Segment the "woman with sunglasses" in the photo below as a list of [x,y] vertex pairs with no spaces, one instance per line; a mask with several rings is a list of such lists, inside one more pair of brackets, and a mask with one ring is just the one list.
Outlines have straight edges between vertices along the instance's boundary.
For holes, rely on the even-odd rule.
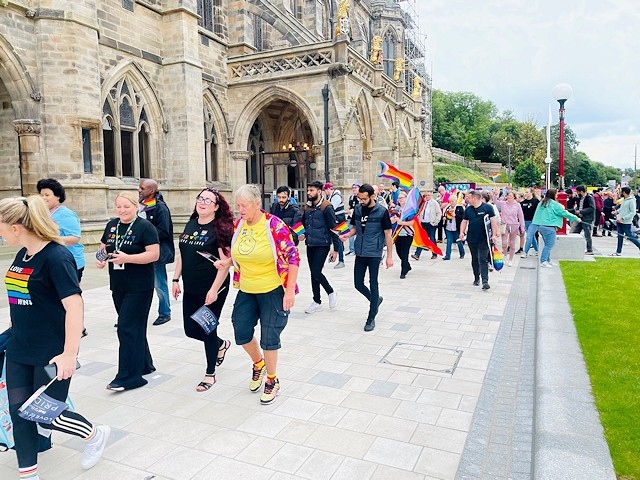
[[[229,291],[230,279],[228,271],[216,269],[213,264],[221,248],[228,255],[233,233],[233,215],[225,198],[215,189],[206,188],[197,195],[194,210],[179,239],[179,247],[181,255],[177,258],[172,287],[172,292],[175,299],[183,292],[183,318],[185,333],[189,337],[203,342],[207,364],[204,378],[196,387],[197,392],[206,392],[216,383],[215,370],[224,360],[226,352],[230,346],[230,341],[219,339],[216,328],[207,335],[203,328],[191,317],[201,306],[206,305],[218,319]],[[181,291],[179,280],[182,275],[184,292]]]

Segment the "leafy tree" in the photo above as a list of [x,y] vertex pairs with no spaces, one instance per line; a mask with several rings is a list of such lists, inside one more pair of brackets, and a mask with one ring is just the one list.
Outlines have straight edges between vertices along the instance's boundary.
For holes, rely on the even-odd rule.
[[490,148],[490,130],[492,122],[497,114],[497,109],[494,104],[468,92],[445,92],[438,90],[434,90],[432,100],[432,127],[433,145],[465,156],[483,160],[482,155],[486,156]]
[[523,187],[536,187],[542,185],[542,169],[530,158],[518,164],[513,177],[513,183],[518,186]]

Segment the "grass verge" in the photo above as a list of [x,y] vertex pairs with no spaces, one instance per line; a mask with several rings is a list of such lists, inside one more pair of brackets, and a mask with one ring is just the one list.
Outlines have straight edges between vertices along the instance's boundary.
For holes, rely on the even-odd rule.
[[640,284],[639,279],[640,261],[635,259],[607,259],[597,258],[595,262],[561,262],[561,269],[579,340],[587,366],[595,399],[618,478],[629,480],[640,480]]

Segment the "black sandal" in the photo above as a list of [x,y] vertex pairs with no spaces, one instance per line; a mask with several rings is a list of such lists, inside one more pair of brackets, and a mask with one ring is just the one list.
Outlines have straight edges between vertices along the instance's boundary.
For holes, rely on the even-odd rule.
[[197,385],[196,390],[198,392],[205,392],[209,390],[216,382],[216,375],[214,374],[205,374],[205,377],[209,378],[213,378],[213,382],[201,382]]
[[[224,340],[222,345],[219,350],[219,354],[217,358],[216,362],[216,366],[220,366],[223,362],[225,359],[226,353],[229,348],[230,348],[231,344],[232,343],[228,340]],[[222,355],[220,355],[221,352]]]

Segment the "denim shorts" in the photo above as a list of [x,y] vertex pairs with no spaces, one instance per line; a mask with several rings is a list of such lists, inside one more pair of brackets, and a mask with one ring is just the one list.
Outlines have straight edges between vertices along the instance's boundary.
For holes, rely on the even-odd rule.
[[287,323],[289,311],[283,310],[284,289],[280,286],[270,292],[255,294],[239,291],[234,304],[232,315],[232,322],[234,329],[235,341],[237,345],[243,345],[251,342],[254,337],[255,328],[260,319],[260,345],[263,350],[276,350],[281,349],[280,336]]

